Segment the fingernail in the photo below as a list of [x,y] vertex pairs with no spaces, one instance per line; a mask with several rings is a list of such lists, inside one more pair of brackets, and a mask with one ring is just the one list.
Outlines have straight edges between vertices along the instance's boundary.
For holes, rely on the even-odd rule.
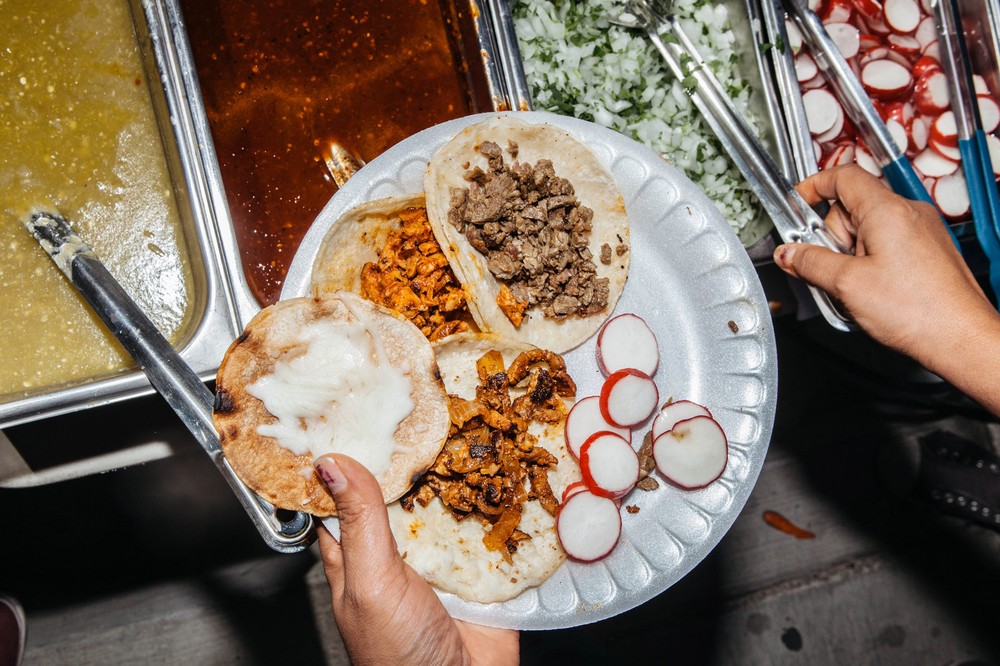
[[347,480],[340,467],[332,457],[324,456],[314,460],[314,466],[318,474],[331,493],[335,494],[340,492],[346,488],[347,484]]
[[795,248],[793,244],[784,244],[775,249],[774,258],[777,264],[782,268],[786,268],[791,266]]

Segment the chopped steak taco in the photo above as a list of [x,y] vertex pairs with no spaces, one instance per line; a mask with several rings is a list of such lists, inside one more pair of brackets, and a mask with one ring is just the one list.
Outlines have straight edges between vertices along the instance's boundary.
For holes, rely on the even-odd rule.
[[435,460],[450,429],[449,404],[431,345],[415,326],[401,316],[349,293],[335,293],[323,298],[298,298],[278,302],[259,313],[230,347],[218,371],[214,419],[225,456],[240,478],[263,498],[279,507],[324,516],[335,515],[335,504],[312,468],[312,460],[327,452],[345,453],[363,463],[379,480],[386,503],[401,497]]
[[427,218],[424,194],[401,197],[392,197],[362,204],[348,211],[331,226],[323,241],[313,267],[310,293],[319,296],[339,291],[346,291],[360,295],[378,304],[398,312],[415,324],[428,339],[435,341],[454,333],[477,329],[466,304],[465,291],[455,276],[433,234]]
[[466,128],[445,145],[432,158],[424,181],[431,226],[459,279],[466,287],[471,312],[481,329],[559,352],[571,349],[590,337],[610,314],[623,290],[629,267],[629,225],[621,194],[612,176],[588,147],[563,130],[547,124],[529,124],[509,116],[500,116]]
[[487,603],[509,599],[547,579],[566,557],[555,532],[555,516],[561,494],[569,484],[582,478],[578,465],[565,448],[564,427],[566,414],[572,405],[575,387],[558,355],[522,343],[484,334],[457,334],[434,346],[449,397],[452,426],[445,446],[427,473],[399,502],[388,506],[391,527],[400,551],[407,563],[435,587],[474,602]]

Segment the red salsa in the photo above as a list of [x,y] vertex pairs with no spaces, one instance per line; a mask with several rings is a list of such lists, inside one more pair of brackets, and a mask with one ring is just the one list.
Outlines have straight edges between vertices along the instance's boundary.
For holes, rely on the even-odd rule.
[[367,162],[406,137],[442,121],[489,109],[489,98],[475,80],[461,36],[472,18],[467,4],[459,10],[446,0],[272,0],[252,1],[182,0],[185,21],[248,285],[261,305],[277,301],[289,264],[305,232],[337,188],[326,164],[333,142]]

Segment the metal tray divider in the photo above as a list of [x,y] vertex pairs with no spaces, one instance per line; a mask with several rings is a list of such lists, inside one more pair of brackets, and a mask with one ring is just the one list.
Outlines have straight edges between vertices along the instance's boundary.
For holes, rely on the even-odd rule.
[[509,110],[529,111],[533,109],[530,91],[524,71],[511,10],[508,0],[482,0],[482,9],[488,14],[496,47],[495,54],[503,81]]

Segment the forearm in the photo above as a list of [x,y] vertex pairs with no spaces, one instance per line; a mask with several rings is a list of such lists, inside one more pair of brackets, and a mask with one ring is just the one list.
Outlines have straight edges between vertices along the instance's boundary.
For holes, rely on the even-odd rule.
[[1000,418],[1000,315],[996,311],[983,309],[973,315],[956,322],[943,322],[939,329],[943,334],[936,343],[937,349],[928,349],[915,357],[927,368],[940,376],[995,415]]

